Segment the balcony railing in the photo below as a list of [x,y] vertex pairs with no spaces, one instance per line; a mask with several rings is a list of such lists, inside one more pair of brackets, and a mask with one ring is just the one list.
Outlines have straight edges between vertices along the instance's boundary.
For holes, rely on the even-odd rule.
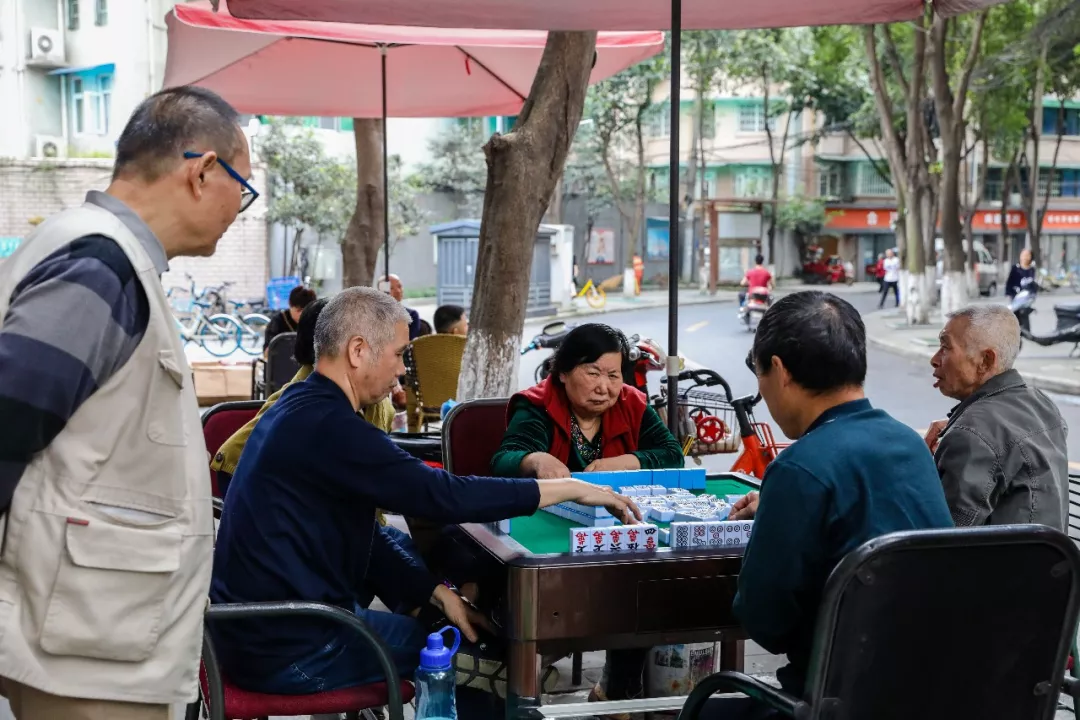
[[[1056,178],[1049,182],[1051,198],[1075,198],[1080,200],[1080,180],[1064,180]],[[995,181],[987,181],[984,198],[989,201],[1001,202],[1003,190],[1005,183],[999,180]],[[1039,184],[1038,197],[1045,197],[1048,181],[1041,177]],[[1017,193],[1015,184],[1009,183],[1011,192]]]

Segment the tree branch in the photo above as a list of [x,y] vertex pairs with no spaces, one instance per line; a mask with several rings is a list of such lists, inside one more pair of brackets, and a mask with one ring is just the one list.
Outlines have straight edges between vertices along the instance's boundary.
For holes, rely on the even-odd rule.
[[885,39],[886,55],[897,77],[897,81],[905,97],[909,97],[912,91],[903,71],[903,65],[894,38],[888,25],[882,25],[883,34]]
[[956,93],[954,99],[953,112],[958,117],[962,117],[963,108],[970,85],[972,75],[980,54],[981,39],[987,19],[989,10],[983,10],[975,17],[975,24],[967,56],[962,67]]

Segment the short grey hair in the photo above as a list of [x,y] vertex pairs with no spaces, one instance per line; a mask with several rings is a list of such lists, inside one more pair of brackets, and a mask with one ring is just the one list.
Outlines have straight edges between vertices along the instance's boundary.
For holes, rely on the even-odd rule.
[[993,349],[997,358],[998,369],[1003,372],[1012,369],[1021,345],[1020,325],[1014,314],[1007,306],[996,304],[970,306],[949,314],[947,319],[964,318],[968,320],[968,333],[965,344],[969,350],[978,351],[985,349]]
[[377,354],[394,338],[396,324],[402,322],[408,324],[411,319],[405,307],[385,293],[369,287],[354,287],[345,289],[329,300],[319,316],[315,326],[314,341],[316,359],[337,357],[347,341],[353,337],[360,336],[366,340]]

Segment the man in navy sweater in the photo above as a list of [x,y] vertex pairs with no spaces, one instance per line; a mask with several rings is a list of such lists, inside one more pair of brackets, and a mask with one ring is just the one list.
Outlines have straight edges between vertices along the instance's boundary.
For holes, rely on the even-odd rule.
[[[760,496],[753,492],[733,507],[735,519],[755,518],[753,535],[744,556],[733,610],[750,637],[771,653],[786,654],[790,663],[776,674],[785,690],[801,697],[810,658],[813,633],[823,589],[831,571],[845,555],[868,540],[895,531],[952,527],[952,520],[934,463],[917,433],[871,405],[862,392],[867,368],[864,324],[855,308],[838,297],[820,292],[800,292],[785,297],[770,308],[760,322],[747,363],[757,377],[759,389],[773,419],[787,437],[797,440],[767,467]],[[781,717],[746,699],[711,700],[705,716],[719,720]]]
[[[326,603],[357,612],[387,644],[402,675],[414,671],[429,629],[410,616],[358,609],[357,600],[365,581],[376,587],[393,585],[417,609],[433,604],[473,642],[478,638],[472,624],[481,620],[458,596],[377,529],[376,508],[445,523],[489,522],[533,513],[540,507],[567,501],[605,507],[628,523],[640,518],[640,512],[629,499],[597,486],[570,479],[546,481],[457,476],[431,468],[396,447],[388,436],[356,414],[358,409],[386,398],[403,371],[402,356],[408,345],[409,313],[391,297],[370,288],[350,288],[336,295],[323,309],[315,328],[316,370],[306,381],[289,386],[252,431],[231,482],[216,544],[211,592],[212,602],[307,601]],[[383,677],[370,647],[345,628],[316,620],[287,619],[216,622],[210,626],[224,670],[233,682],[252,691],[301,694],[365,684]]]

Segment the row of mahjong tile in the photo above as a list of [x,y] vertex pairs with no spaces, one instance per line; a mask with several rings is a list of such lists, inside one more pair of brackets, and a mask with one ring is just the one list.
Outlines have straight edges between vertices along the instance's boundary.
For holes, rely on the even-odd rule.
[[660,522],[677,522],[722,521],[727,520],[733,506],[742,496],[729,495],[723,499],[710,495],[671,494],[655,496],[640,496],[634,498],[648,518]]
[[570,541],[570,553],[575,554],[643,552],[656,550],[659,545],[659,532],[657,526],[650,524],[639,524],[627,526],[599,527],[597,526],[572,528],[569,535]]
[[706,471],[702,468],[679,469],[637,470],[633,471],[610,471],[579,473],[572,473],[572,477],[592,483],[615,488],[630,486],[661,486],[667,489],[704,490],[706,486]]
[[569,533],[571,554],[583,554],[613,552],[642,552],[655,550],[661,545],[668,545],[673,548],[712,548],[745,546],[751,538],[753,521],[712,521],[708,522],[673,522],[669,529],[659,529],[653,524],[641,524],[628,526],[588,527],[572,528]]
[[661,538],[662,543],[674,548],[726,547],[745,546],[749,541],[751,536],[753,520],[741,521],[673,522],[668,530],[662,531]]

